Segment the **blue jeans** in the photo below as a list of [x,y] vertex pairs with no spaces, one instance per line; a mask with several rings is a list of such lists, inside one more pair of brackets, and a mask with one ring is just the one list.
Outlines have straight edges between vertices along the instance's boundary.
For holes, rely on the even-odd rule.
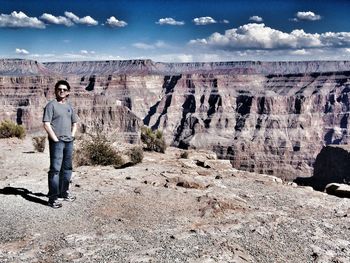
[[73,141],[67,142],[63,141],[55,142],[49,139],[50,163],[50,169],[48,173],[48,183],[49,191],[48,195],[49,199],[49,202],[53,202],[55,200],[59,197],[67,197],[72,173],[72,165],[73,145]]

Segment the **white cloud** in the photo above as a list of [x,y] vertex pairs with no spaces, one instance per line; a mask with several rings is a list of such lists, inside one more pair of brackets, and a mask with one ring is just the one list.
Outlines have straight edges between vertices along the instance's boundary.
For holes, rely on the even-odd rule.
[[28,51],[24,49],[16,48],[15,51],[16,54],[24,55],[28,55],[30,53]]
[[149,44],[139,42],[137,43],[132,44],[132,46],[138,48],[138,49],[142,49],[147,50],[156,48],[154,46]]
[[106,20],[105,24],[109,25],[111,27],[124,27],[128,25],[125,21],[119,20],[117,19],[113,16],[112,16]]
[[262,22],[263,20],[263,18],[259,16],[258,16],[254,15],[256,16],[252,16],[248,19],[251,21],[258,22]]
[[45,13],[39,18],[43,20],[44,20],[49,23],[60,25],[64,25],[68,27],[74,25],[72,21],[66,17],[60,16],[57,17],[51,14]]
[[320,15],[316,15],[314,12],[308,11],[306,12],[297,12],[296,17],[301,20],[305,20],[314,21],[322,19]]
[[152,44],[149,44],[140,42],[132,44],[132,46],[137,48],[140,49],[149,50],[159,48],[165,48],[169,46],[163,41],[160,41],[160,40]]
[[294,50],[290,52],[290,54],[295,55],[301,55],[301,56],[310,54],[310,52],[309,52],[304,49],[297,49],[299,50]]
[[43,62],[55,62],[62,61],[60,62],[75,61],[93,61],[110,60],[114,60],[129,59],[127,58],[109,54],[105,54],[101,53],[96,54],[95,51],[88,51],[89,54],[82,54],[81,51],[77,53],[73,52],[61,54],[56,53],[46,54],[31,54],[26,58],[32,59]]
[[193,21],[195,24],[196,25],[205,25],[217,23],[217,21],[216,21],[211,17],[208,16],[204,17],[194,18]]
[[52,54],[49,53],[45,54],[31,54],[30,57],[37,60],[38,59],[48,58],[52,58],[55,57],[55,54]]
[[319,34],[315,33],[313,34],[304,32],[302,29],[293,30],[291,33],[287,33],[268,27],[263,24],[250,23],[236,28],[230,29],[225,31],[225,34],[221,34],[217,32],[214,33],[206,39],[201,39],[191,40],[189,44],[209,46],[224,49],[240,49],[244,48],[251,49],[283,49],[288,48],[297,49],[323,47],[343,47],[350,46],[350,32],[337,32],[339,33],[330,32]]
[[85,55],[94,55],[96,52],[95,51],[81,50],[80,49],[80,54]]
[[152,60],[158,62],[178,62],[183,63],[192,62],[194,61],[193,56],[192,54],[178,53],[171,53],[169,54],[162,54],[156,55],[151,57]]
[[162,18],[158,20],[160,21],[156,22],[156,24],[165,25],[173,25],[178,26],[183,25],[186,23],[183,21],[176,21],[175,19],[167,17],[168,18]]
[[98,25],[98,21],[94,20],[91,16],[86,16],[82,18],[80,18],[73,13],[71,12],[67,12],[67,11],[64,13],[67,18],[71,19],[74,23],[79,24],[83,24],[91,26],[95,26]]
[[37,18],[35,17],[29,17],[24,13],[20,11],[20,12],[13,11],[10,15],[5,14],[1,14],[0,17],[0,27],[21,28],[29,27],[30,28],[38,28],[43,29],[45,28],[45,24]]
[[229,20],[225,19],[222,21],[222,23],[227,24],[229,23]]

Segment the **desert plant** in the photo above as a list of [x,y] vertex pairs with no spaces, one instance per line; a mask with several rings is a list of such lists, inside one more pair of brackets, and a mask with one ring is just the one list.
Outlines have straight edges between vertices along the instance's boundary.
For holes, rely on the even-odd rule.
[[131,149],[130,149],[127,155],[130,157],[130,160],[132,164],[134,164],[141,163],[143,159],[144,155],[143,150],[141,147],[135,147]]
[[36,151],[40,152],[44,152],[45,148],[46,140],[46,136],[37,136],[32,138],[33,145]]
[[125,163],[121,157],[113,147],[111,142],[107,139],[108,138],[100,133],[95,134],[97,135],[90,135],[90,139],[84,139],[78,143],[77,149],[75,150],[74,159],[76,166],[89,165],[113,165],[117,167],[121,166]]
[[158,130],[155,132],[153,132],[150,128],[146,127],[142,127],[141,130],[141,138],[142,142],[146,144],[146,150],[159,152],[164,153],[166,149],[166,146],[165,139],[164,139],[162,131]]
[[7,138],[16,137],[20,139],[21,139],[25,138],[25,134],[26,135],[24,127],[21,125],[19,125],[9,120],[3,120],[0,124],[0,138]]

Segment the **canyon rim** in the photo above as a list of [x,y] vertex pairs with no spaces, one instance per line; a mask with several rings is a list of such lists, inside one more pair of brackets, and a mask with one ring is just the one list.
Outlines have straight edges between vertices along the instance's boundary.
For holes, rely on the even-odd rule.
[[38,133],[41,129],[42,108],[48,100],[53,98],[53,85],[59,79],[66,79],[71,83],[72,91],[71,101],[75,106],[81,122],[80,133],[90,132],[99,127],[125,142],[137,142],[142,124],[163,131],[168,144],[185,149],[204,149],[213,150],[220,158],[231,160],[234,168],[264,174],[274,175],[290,181],[298,177],[310,177],[313,172],[313,166],[318,154],[324,146],[332,144],[349,144],[349,124],[350,61],[261,62],[257,61],[198,63],[161,63],[150,60],[54,62],[41,63],[32,60],[0,59],[0,96],[1,104],[0,119],[9,119],[24,125],[29,133]]

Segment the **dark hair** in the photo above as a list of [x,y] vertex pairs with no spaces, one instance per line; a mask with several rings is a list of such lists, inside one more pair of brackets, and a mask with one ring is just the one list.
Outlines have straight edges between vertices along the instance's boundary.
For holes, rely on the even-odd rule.
[[64,85],[67,86],[68,90],[72,89],[71,88],[69,84],[66,80],[59,80],[55,85],[55,89],[57,89],[60,85]]

